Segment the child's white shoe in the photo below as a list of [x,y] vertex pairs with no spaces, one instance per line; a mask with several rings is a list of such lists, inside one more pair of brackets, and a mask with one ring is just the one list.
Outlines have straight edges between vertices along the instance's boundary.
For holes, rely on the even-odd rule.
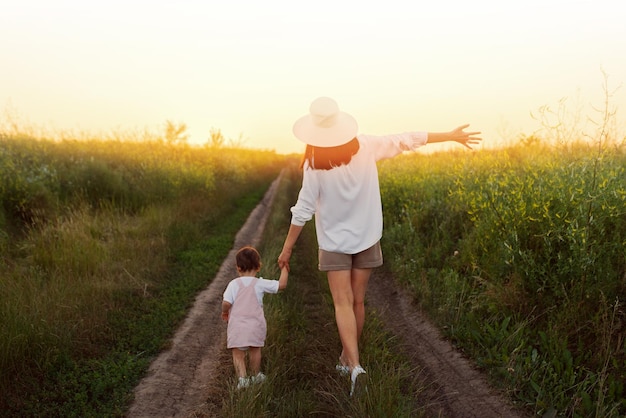
[[258,384],[263,383],[266,379],[266,375],[265,375],[261,372],[260,372],[255,376],[253,376],[250,378],[253,384]]
[[250,378],[246,377],[239,377],[237,387],[238,390],[241,389],[249,387],[250,383]]

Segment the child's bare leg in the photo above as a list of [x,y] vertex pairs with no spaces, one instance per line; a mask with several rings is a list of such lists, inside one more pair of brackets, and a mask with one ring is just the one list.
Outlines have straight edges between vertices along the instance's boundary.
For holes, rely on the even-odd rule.
[[237,348],[233,348],[232,351],[233,358],[233,362],[235,370],[237,377],[246,377],[245,351],[241,350]]
[[252,376],[256,375],[260,372],[261,360],[261,347],[249,347],[249,358],[251,373]]

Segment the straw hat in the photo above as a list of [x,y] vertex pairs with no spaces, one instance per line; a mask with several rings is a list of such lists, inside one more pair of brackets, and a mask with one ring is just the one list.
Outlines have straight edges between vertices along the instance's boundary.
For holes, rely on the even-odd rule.
[[327,97],[319,97],[312,102],[309,109],[310,113],[298,119],[293,126],[293,132],[296,137],[307,144],[319,147],[332,147],[342,145],[348,142],[354,138],[358,131],[358,125],[354,117],[344,112],[340,111],[337,102],[331,98]]

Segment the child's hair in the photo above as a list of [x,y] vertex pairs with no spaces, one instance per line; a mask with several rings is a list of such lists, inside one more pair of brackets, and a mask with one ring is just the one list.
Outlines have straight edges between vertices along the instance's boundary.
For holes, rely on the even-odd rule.
[[236,262],[237,268],[241,271],[246,271],[259,270],[261,267],[260,255],[256,249],[250,246],[244,246],[237,252],[236,257]]
[[304,167],[305,162],[308,162],[308,167],[315,169],[328,170],[342,165],[347,164],[351,161],[352,156],[358,152],[360,146],[357,138],[353,138],[352,140],[342,145],[331,147],[319,147],[307,145],[305,151],[301,164],[301,168]]

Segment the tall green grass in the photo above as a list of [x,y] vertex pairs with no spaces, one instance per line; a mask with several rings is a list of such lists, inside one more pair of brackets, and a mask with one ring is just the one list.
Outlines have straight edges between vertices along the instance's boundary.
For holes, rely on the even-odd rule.
[[[237,390],[231,356],[225,346],[220,354],[221,364],[216,373],[217,387],[212,387],[206,404],[194,412],[195,417],[230,417],[253,416],[290,417],[312,416],[329,417],[424,417],[425,405],[417,403],[417,397],[423,390],[422,377],[401,354],[398,341],[385,330],[375,312],[369,311],[361,343],[361,360],[370,377],[367,395],[349,398],[350,382],[349,377],[339,375],[335,369],[341,348],[335,322],[333,306],[325,274],[317,270],[317,243],[313,224],[309,222],[305,227],[291,258],[291,272],[287,288],[279,294],[267,296],[263,302],[268,325],[266,345],[263,349],[262,371],[269,377],[263,384],[244,390]],[[259,248],[263,263],[261,277],[277,279],[279,273],[276,261],[281,249],[290,221],[289,207],[295,202],[301,181],[301,171],[292,163],[282,181]]]
[[213,277],[231,246],[235,234],[284,164],[284,157],[268,152],[222,147],[199,147],[155,141],[73,140],[57,141],[0,135],[0,370],[1,412],[9,415],[58,416],[121,415],[133,388],[153,356],[157,354],[186,311],[195,294]]
[[[213,277],[232,245],[234,235],[286,161],[273,153],[221,147],[198,147],[154,141],[48,140],[0,135],[0,269],[0,409],[4,415],[59,416],[122,416],[134,385],[184,315],[194,295]],[[555,147],[527,141],[525,145],[490,151],[403,156],[380,164],[385,221],[384,247],[386,262],[451,338],[532,414],[555,413],[566,416],[624,416],[625,408],[626,357],[623,301],[626,296],[626,157],[621,146],[600,149],[583,144]],[[412,398],[421,390],[414,374],[374,316],[368,321],[362,355],[375,384],[367,397],[353,402],[347,396],[347,382],[336,376],[332,367],[339,348],[326,282],[315,269],[316,243],[310,227],[300,242],[288,291],[267,301],[268,345],[264,355],[269,381],[257,391],[240,393],[223,386],[211,409],[226,417],[256,410],[256,415],[289,416],[323,414],[350,416],[418,416],[422,412]],[[288,211],[299,185],[293,176],[280,211],[269,224],[262,250],[267,277],[276,276],[275,262],[288,224]]]
[[624,302],[626,295],[626,155],[619,145],[601,148],[583,143],[549,146],[538,141],[498,150],[427,155],[408,155],[381,164],[380,170],[386,226],[383,244],[398,276],[414,290],[415,296],[451,338],[487,370],[500,385],[507,387],[517,402],[540,414],[552,411],[569,416],[623,416],[626,412],[626,348],[624,344]]

